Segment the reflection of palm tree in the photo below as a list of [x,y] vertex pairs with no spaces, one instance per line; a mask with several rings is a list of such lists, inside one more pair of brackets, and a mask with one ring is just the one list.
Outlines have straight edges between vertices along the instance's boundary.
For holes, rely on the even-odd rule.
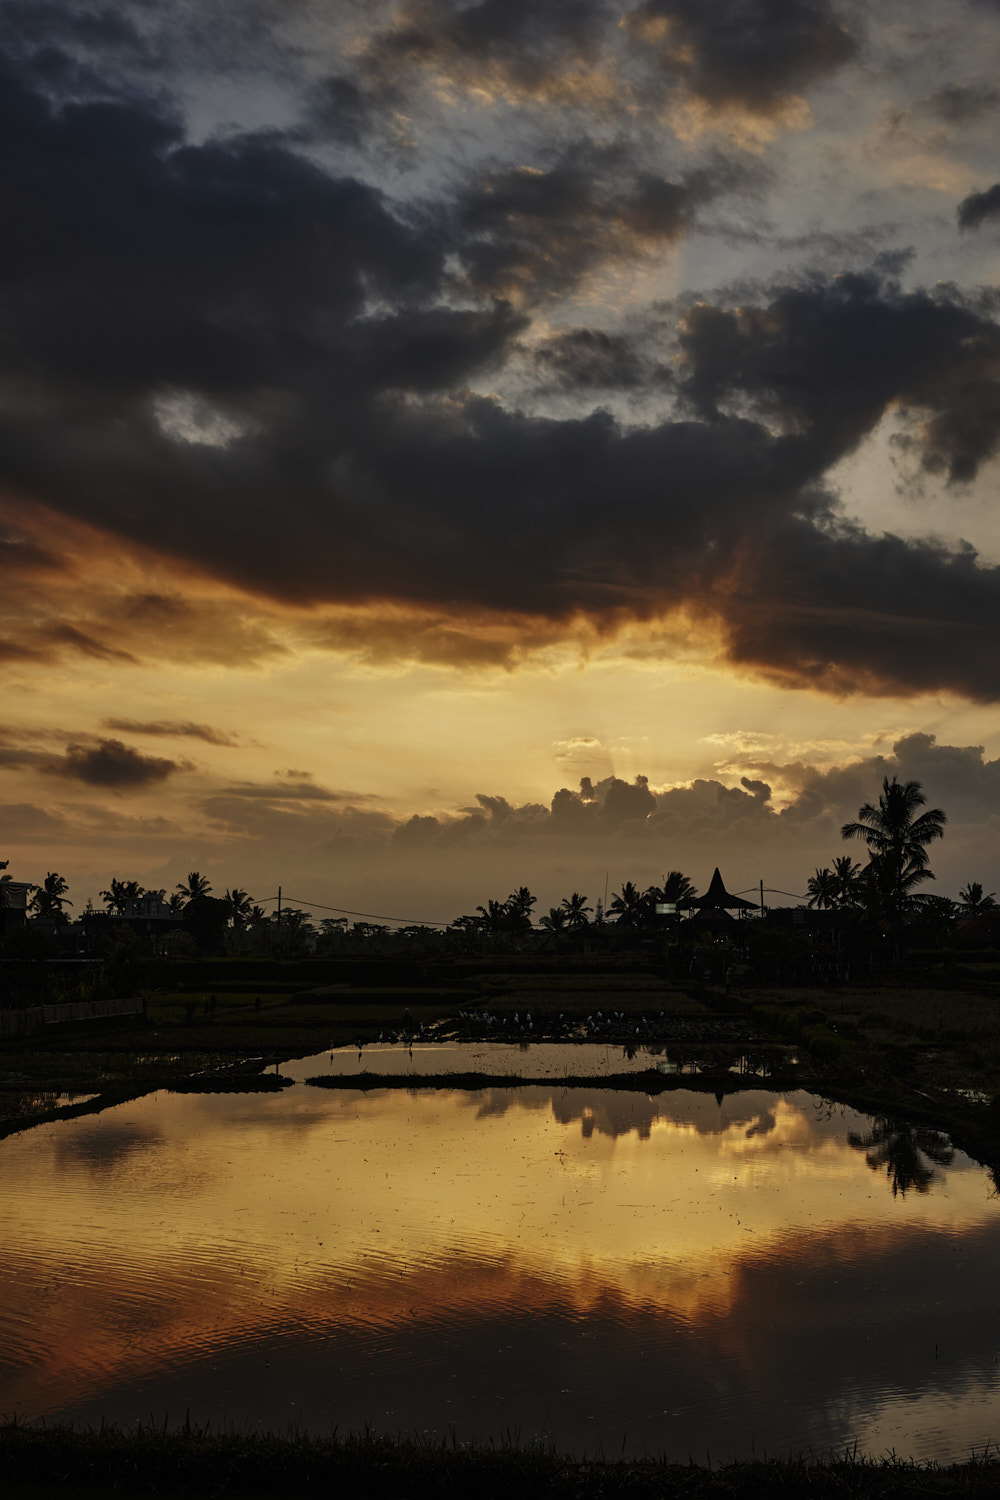
[[869,856],[869,897],[879,912],[893,922],[897,921],[915,885],[934,876],[928,866],[927,844],[943,836],[946,815],[941,809],[931,809],[917,817],[917,810],[927,802],[919,782],[900,783],[895,776],[891,781],[885,777],[878,805],[864,804],[859,811],[858,820],[843,825],[842,838],[862,838],[867,844]]
[[887,1117],[872,1118],[870,1131],[863,1135],[851,1131],[848,1137],[849,1144],[856,1149],[865,1151],[867,1164],[875,1171],[885,1168],[894,1195],[904,1195],[911,1188],[922,1194],[928,1191],[935,1174],[922,1158],[940,1166],[948,1166],[955,1155],[948,1136],[941,1132],[925,1127],[915,1127]]

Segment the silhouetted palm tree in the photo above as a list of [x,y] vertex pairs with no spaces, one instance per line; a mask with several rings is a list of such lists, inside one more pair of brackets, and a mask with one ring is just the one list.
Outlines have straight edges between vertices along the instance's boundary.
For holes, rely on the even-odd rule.
[[830,908],[837,904],[840,884],[836,875],[830,868],[816,868],[815,874],[807,881],[808,907],[819,909]]
[[858,898],[857,882],[862,867],[847,855],[834,857],[832,869],[837,882],[836,906],[841,908],[856,905]]
[[176,887],[177,892],[188,901],[192,901],[209,893],[212,888],[211,882],[198,872],[190,872],[186,882],[179,882]]
[[570,927],[586,926],[592,910],[587,903],[587,896],[574,892],[571,896],[562,900],[561,907]]
[[145,889],[136,881],[121,881],[112,877],[109,889],[100,892],[100,897],[108,908],[109,912],[114,911],[121,915],[130,903],[141,898],[145,893]]
[[662,886],[659,890],[659,900],[666,903],[675,903],[682,908],[688,900],[696,895],[696,889],[691,880],[680,871],[670,870],[666,876]]
[[49,872],[40,887],[36,887],[31,903],[31,908],[39,917],[57,917],[62,915],[64,906],[71,906],[73,903],[67,899],[68,883],[59,873]]
[[483,930],[493,933],[498,933],[508,930],[509,924],[508,903],[490,899],[486,906],[478,905],[476,909],[480,916],[480,924]]
[[614,915],[619,924],[630,927],[637,927],[641,925],[647,903],[645,894],[640,892],[633,882],[628,881],[623,884],[621,891],[613,896],[609,909]]
[[505,903],[509,920],[508,924],[512,931],[525,931],[531,927],[531,911],[537,900],[527,887],[521,887],[510,895]]
[[565,901],[561,907],[554,907],[550,909],[548,914],[540,919],[540,926],[552,932],[557,932],[564,929],[567,925],[571,925],[568,913],[565,908]]
[[869,855],[868,878],[868,896],[880,913],[897,923],[915,886],[934,875],[928,866],[927,844],[943,836],[946,814],[938,808],[915,816],[926,801],[919,782],[884,778],[878,805],[866,804],[861,807],[857,820],[843,825],[842,838],[862,838],[867,845]]
[[225,892],[224,899],[229,909],[230,920],[234,928],[241,930],[248,922],[253,906],[253,901],[246,891],[235,887]]
[[965,916],[977,916],[987,911],[996,910],[995,892],[984,895],[982,883],[977,882],[971,882],[964,888],[960,889],[959,896],[961,914]]

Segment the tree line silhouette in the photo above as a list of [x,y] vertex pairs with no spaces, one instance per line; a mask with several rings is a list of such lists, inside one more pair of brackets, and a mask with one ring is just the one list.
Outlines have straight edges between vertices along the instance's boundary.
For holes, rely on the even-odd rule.
[[[864,866],[847,854],[835,857],[830,866],[816,869],[807,882],[806,905],[816,910],[852,911],[895,928],[919,912],[933,917],[978,916],[997,907],[993,892],[985,893],[981,882],[970,882],[960,890],[958,903],[916,889],[933,877],[927,847],[943,836],[948,817],[940,808],[927,809],[921,783],[885,777],[877,803],[864,803],[855,820],[842,825],[842,839],[864,841],[869,859]],[[347,917],[321,918],[318,934],[312,913],[295,906],[269,913],[238,885],[215,898],[210,879],[194,870],[168,895],[165,889],[146,889],[138,881],[113,878],[99,896],[108,916],[131,916],[142,899],[163,904],[173,915],[201,928],[224,927],[239,933],[270,934],[277,926],[288,949],[300,948],[317,936],[331,938],[348,928]],[[622,931],[643,932],[657,921],[657,908],[668,907],[681,914],[694,903],[695,886],[681,870],[670,870],[660,884],[643,889],[626,880],[605,908],[600,898],[592,908],[588,895],[575,891],[539,918],[538,929],[553,935],[613,924]],[[533,914],[538,899],[523,885],[503,899],[491,899],[449,924],[454,933],[519,938],[534,930]],[[44,921],[65,919],[70,902],[66,878],[50,871],[34,889],[29,908],[33,916]],[[351,929],[360,935],[384,930],[377,922],[359,921]],[[4,884],[11,876],[0,877],[0,904],[4,904]],[[83,916],[93,915],[91,903]]]

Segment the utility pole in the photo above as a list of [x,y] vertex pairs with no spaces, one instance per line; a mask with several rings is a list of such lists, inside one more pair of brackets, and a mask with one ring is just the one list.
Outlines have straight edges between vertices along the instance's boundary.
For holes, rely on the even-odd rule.
[[764,893],[763,880],[761,877],[760,884],[760,909],[761,917],[763,917],[765,913],[764,902]]
[[279,884],[278,892],[276,922],[275,939],[275,951],[276,955],[280,955],[280,933],[281,911],[282,889]]

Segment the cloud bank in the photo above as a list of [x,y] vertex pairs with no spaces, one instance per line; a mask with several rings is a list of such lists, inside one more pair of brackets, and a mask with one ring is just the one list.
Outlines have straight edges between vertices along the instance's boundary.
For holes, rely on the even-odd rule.
[[[9,210],[0,255],[4,333],[0,418],[0,489],[13,516],[27,504],[257,602],[244,645],[261,656],[288,648],[256,620],[273,611],[360,611],[432,624],[439,659],[516,661],[518,644],[679,618],[716,638],[725,661],[783,685],[835,694],[948,692],[1000,702],[1000,569],[968,544],[872,531],[844,510],[832,474],[891,417],[906,424],[906,451],[923,478],[957,494],[994,463],[1000,438],[1000,345],[995,296],[950,284],[904,286],[885,261],[838,276],[823,266],[696,295],[655,299],[612,327],[594,290],[666,262],[725,215],[749,233],[777,170],[758,159],[761,136],[718,127],[722,116],[800,130],[796,108],[857,71],[868,44],[851,11],[817,0],[732,0],[708,10],[688,0],[570,0],[549,6],[432,0],[345,8],[324,32],[322,6],[194,10],[180,3],[119,17],[81,3],[11,7],[0,94],[0,146]],[[55,546],[13,528],[0,553],[25,590],[0,656],[17,665],[65,655],[134,661],[132,644],[79,619],[31,614],[38,599],[80,582]],[[194,57],[226,69],[212,17],[233,19],[231,67],[267,71],[283,103],[270,118],[196,128]],[[934,96],[952,118],[989,104],[982,85],[951,83]],[[153,590],[132,595],[140,648],[143,611],[183,617],[187,601]],[[974,229],[995,216],[995,186],[957,202],[958,225]]]

